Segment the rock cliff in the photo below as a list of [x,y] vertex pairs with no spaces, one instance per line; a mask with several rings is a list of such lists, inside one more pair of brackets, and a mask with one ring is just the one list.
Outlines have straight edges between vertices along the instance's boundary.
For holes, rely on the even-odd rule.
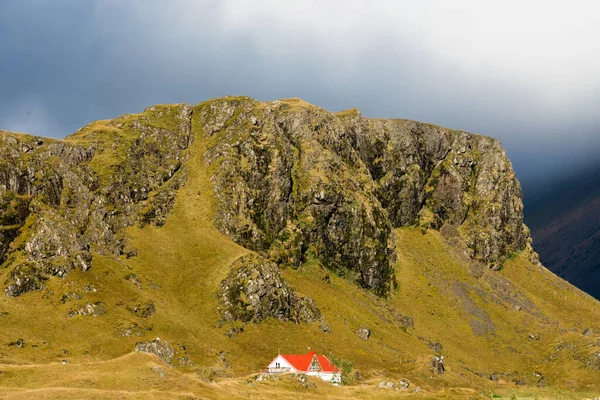
[[90,268],[94,253],[116,256],[127,251],[123,229],[137,222],[161,224],[178,187],[186,176],[180,169],[183,163],[183,152],[191,142],[190,106],[151,106],[143,114],[123,116],[111,121],[98,121],[81,129],[63,141],[0,132],[0,198],[3,205],[0,209],[0,261],[11,271],[5,289],[7,296],[16,296],[28,291],[40,289],[48,276],[63,276],[75,268],[85,271]]
[[361,286],[385,296],[395,284],[395,247],[392,228],[414,224],[438,230],[445,226],[453,227],[460,233],[471,257],[499,270],[507,257],[528,245],[529,233],[524,225],[520,185],[499,142],[491,138],[406,120],[380,120],[365,118],[356,109],[335,114],[294,99],[263,104],[247,98],[226,99],[203,103],[196,111],[202,134],[212,138],[212,145],[204,155],[206,163],[214,166],[213,185],[216,200],[215,223],[219,229],[247,248],[257,251],[281,265],[296,267],[308,257],[317,257],[328,269],[352,278]]
[[[136,254],[128,247],[124,231],[129,225],[163,224],[179,188],[185,181],[186,157],[201,157],[212,172],[214,226],[241,245],[263,256],[259,276],[270,265],[298,268],[305,260],[316,259],[326,268],[383,297],[396,285],[394,227],[419,224],[425,229],[453,228],[462,238],[471,257],[497,270],[508,256],[528,246],[529,234],[523,223],[520,185],[498,140],[407,120],[381,120],[365,118],[356,109],[334,114],[296,99],[262,103],[246,97],[228,97],[204,102],[194,107],[186,105],[152,106],[139,115],[125,115],[109,121],[96,121],[62,141],[0,132],[0,261],[9,272],[4,291],[10,297],[41,288],[49,276],[63,276],[75,268],[85,271],[91,267],[94,253],[112,256]],[[195,134],[210,143],[204,154],[187,154]]]

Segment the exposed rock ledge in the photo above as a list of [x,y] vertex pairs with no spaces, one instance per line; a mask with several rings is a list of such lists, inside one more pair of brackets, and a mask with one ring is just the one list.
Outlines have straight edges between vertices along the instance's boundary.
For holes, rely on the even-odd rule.
[[290,287],[281,275],[277,266],[258,255],[251,254],[243,256],[234,262],[228,276],[221,284],[218,296],[220,300],[220,310],[225,321],[260,322],[270,318],[275,318],[285,321],[291,321],[296,323],[317,321],[321,318],[321,314],[313,300],[307,297],[298,296],[294,288]]

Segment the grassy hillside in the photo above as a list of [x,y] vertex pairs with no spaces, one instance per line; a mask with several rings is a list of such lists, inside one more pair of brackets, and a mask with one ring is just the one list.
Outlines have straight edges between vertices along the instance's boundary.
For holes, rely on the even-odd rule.
[[[459,240],[450,233],[411,227],[395,229],[397,253],[396,270],[397,289],[383,299],[322,267],[317,260],[307,260],[297,269],[287,269],[282,272],[288,282],[319,305],[327,330],[321,322],[298,324],[271,319],[259,324],[221,324],[216,294],[233,261],[248,251],[214,228],[210,170],[202,160],[211,139],[198,136],[188,150],[187,183],[178,190],[174,207],[163,226],[130,227],[127,231],[129,247],[138,251],[137,256],[119,258],[95,256],[91,270],[84,272],[76,270],[64,278],[50,277],[45,289],[13,298],[0,296],[0,396],[7,398],[241,398],[294,398],[298,396],[342,398],[426,397],[431,398],[479,398],[516,395],[543,398],[578,398],[600,394],[600,365],[592,355],[600,351],[600,304],[539,265],[532,265],[524,254],[516,253],[501,271],[492,271],[470,259],[454,241]],[[292,377],[260,383],[253,378],[278,353],[305,352],[308,348],[353,363],[348,385],[337,388],[316,380],[306,387]],[[132,353],[136,342],[161,337],[192,363],[174,369],[149,354]],[[410,379],[409,391],[376,389],[378,382]],[[436,353],[445,356],[445,374],[432,373],[429,362]],[[89,303],[104,311],[101,316],[68,315]],[[355,333],[358,328],[369,328],[372,336],[365,342]],[[145,318],[139,310],[153,304],[157,312]],[[24,346],[17,345],[18,339],[24,339]]]

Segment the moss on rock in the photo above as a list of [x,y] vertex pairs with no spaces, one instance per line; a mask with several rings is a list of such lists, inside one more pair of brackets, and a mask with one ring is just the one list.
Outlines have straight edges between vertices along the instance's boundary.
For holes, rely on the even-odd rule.
[[76,268],[86,272],[91,266],[94,252],[111,256],[121,255],[125,245],[123,229],[136,223],[161,225],[172,207],[176,191],[185,182],[185,174],[182,169],[186,150],[192,140],[191,125],[192,108],[188,105],[151,106],[141,114],[124,116],[108,121],[97,121],[81,129],[64,141],[0,132],[0,262],[4,262],[10,254],[18,254],[36,268],[27,269],[32,273],[29,281],[24,280],[23,272],[9,273],[6,294],[13,296],[40,288],[41,277],[50,275],[63,276]]
[[259,323],[269,318],[275,318],[296,323],[317,321],[321,318],[321,314],[313,300],[309,298],[299,296],[293,288],[289,286],[280,273],[277,265],[257,255],[250,254],[242,257],[234,262],[226,279],[221,283],[218,295],[220,302],[220,311],[224,321],[231,322],[235,321]]

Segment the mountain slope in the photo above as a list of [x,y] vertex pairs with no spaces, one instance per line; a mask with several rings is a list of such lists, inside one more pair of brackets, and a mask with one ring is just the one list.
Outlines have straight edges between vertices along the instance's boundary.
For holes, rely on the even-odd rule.
[[542,192],[528,200],[526,219],[532,230],[535,248],[539,252],[541,261],[551,270],[574,285],[596,298],[600,297],[600,279],[598,257],[600,253],[599,231],[600,225],[600,177],[594,170],[585,172],[571,178],[567,181],[558,182],[548,187]]
[[[350,387],[330,388],[319,382],[315,393],[341,397],[382,395],[374,386],[382,380],[408,379],[428,397],[516,390],[547,394],[572,391],[593,394],[598,388],[599,303],[541,267],[526,242],[527,231],[522,224],[519,186],[499,145],[491,139],[408,121],[371,121],[352,111],[336,115],[294,99],[262,104],[247,98],[223,98],[192,106],[155,106],[140,114],[94,123],[61,142],[7,133],[2,134],[4,156],[2,194],[11,200],[2,208],[5,260],[1,272],[7,296],[0,298],[3,387],[123,390],[142,392],[151,389],[211,397],[277,394],[281,397],[312,393],[292,379],[279,382],[255,382],[248,388],[247,375],[259,372],[279,351],[290,353],[313,349],[354,363]],[[132,381],[143,377],[154,386],[130,384],[111,378],[111,361],[104,370],[98,364],[143,349],[157,348],[168,342],[169,351],[156,351],[169,374],[183,374],[179,389],[169,377],[165,382],[141,354],[130,357]],[[70,378],[36,379],[44,370],[23,377],[19,364],[45,364],[62,361],[100,370],[103,377],[73,373]],[[445,373],[432,372],[432,360],[444,355]],[[356,332],[367,327],[372,335],[365,342]],[[305,314],[309,300],[319,311]],[[236,267],[245,259],[249,271]],[[91,265],[83,268],[76,255]]]

